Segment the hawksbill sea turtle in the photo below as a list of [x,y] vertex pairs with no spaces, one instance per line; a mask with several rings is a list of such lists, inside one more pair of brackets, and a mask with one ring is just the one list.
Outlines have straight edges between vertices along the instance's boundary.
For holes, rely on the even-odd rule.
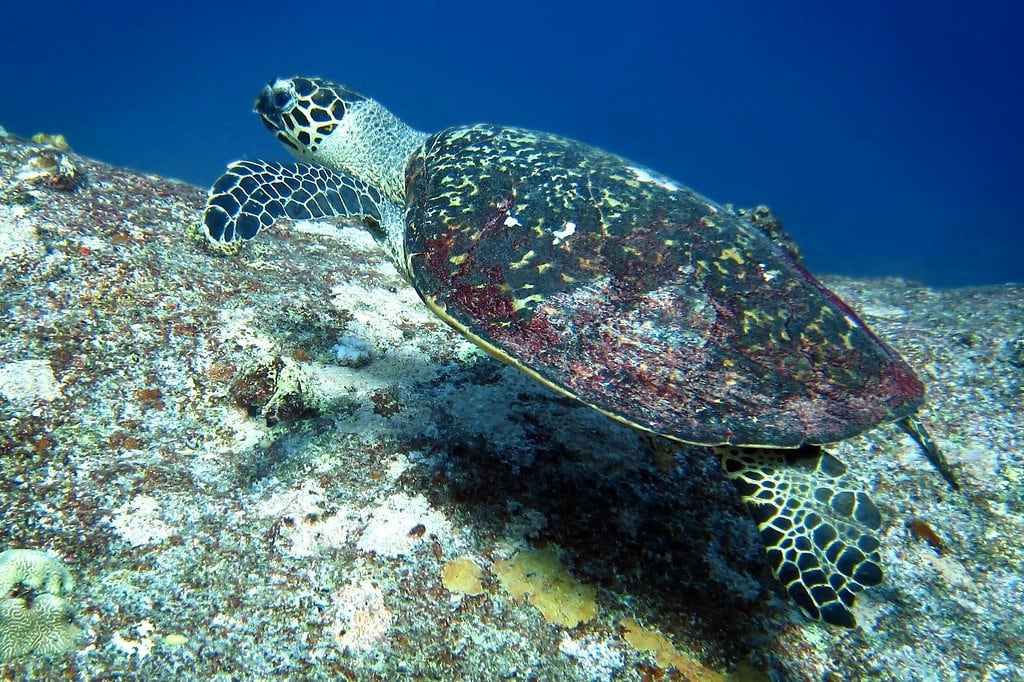
[[300,162],[236,161],[212,186],[204,216],[205,236],[215,244],[250,239],[279,219],[337,217],[370,230],[429,309],[490,354],[544,384],[660,441],[709,446],[719,457],[757,523],[773,572],[792,598],[810,617],[853,628],[855,594],[882,581],[879,551],[883,517],[869,496],[850,482],[844,465],[820,446],[846,439],[886,422],[898,422],[913,435],[952,484],[949,467],[914,415],[924,399],[924,387],[902,358],[871,332],[850,307],[813,277],[782,239],[659,173],[592,146],[551,134],[495,125],[459,126],[430,135],[412,129],[374,100],[321,78],[297,77],[273,81],[258,95],[254,112]]

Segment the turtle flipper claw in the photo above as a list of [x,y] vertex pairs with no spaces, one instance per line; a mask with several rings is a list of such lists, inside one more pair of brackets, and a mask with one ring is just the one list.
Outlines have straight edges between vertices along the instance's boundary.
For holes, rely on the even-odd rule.
[[880,583],[882,578],[878,548],[881,514],[866,493],[847,487],[843,479],[845,465],[816,446],[794,450],[717,447],[728,476],[736,483],[758,526],[773,572],[795,602],[813,618],[844,627],[856,627],[856,620],[852,610],[856,593]]

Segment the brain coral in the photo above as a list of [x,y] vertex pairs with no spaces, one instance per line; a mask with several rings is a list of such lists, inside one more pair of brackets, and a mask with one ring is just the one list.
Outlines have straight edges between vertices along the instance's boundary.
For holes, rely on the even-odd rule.
[[0,553],[0,590],[4,596],[0,600],[0,662],[32,653],[44,655],[60,654],[72,650],[81,632],[75,621],[70,606],[65,598],[73,588],[73,580],[66,568],[55,559],[42,551],[25,549],[12,549]]

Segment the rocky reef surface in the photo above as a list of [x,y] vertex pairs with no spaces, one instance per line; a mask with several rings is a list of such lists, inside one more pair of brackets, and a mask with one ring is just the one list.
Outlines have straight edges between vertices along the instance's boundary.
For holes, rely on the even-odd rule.
[[483,354],[432,316],[368,237],[357,229],[318,223],[277,227],[232,255],[211,251],[198,232],[204,189],[99,163],[71,153],[56,137],[35,142],[0,135],[0,550],[43,550],[73,577],[59,595],[39,594],[46,581],[13,581],[0,613],[25,613],[57,598],[74,616],[57,642],[34,652],[0,653],[0,679],[239,680],[804,680],[1012,680],[1024,669],[1024,419],[1024,286],[936,291],[899,280],[824,279],[918,369],[930,392],[923,418],[951,461],[964,490],[952,492],[904,432],[887,425],[831,449],[873,493],[887,523],[882,552],[887,582],[859,598],[860,628],[849,632],[809,621],[796,610],[770,575],[754,526],[714,457],[701,448],[654,454],[632,431],[551,392]]

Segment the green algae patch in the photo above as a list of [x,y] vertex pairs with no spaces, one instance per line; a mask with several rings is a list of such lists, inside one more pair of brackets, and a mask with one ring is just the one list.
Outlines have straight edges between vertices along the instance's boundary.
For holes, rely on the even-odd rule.
[[560,560],[557,546],[549,546],[539,550],[533,549],[522,550],[506,560],[497,560],[490,569],[497,577],[502,587],[516,600],[526,600],[539,610],[547,622],[571,628],[589,621],[597,615],[596,590],[572,577]]

